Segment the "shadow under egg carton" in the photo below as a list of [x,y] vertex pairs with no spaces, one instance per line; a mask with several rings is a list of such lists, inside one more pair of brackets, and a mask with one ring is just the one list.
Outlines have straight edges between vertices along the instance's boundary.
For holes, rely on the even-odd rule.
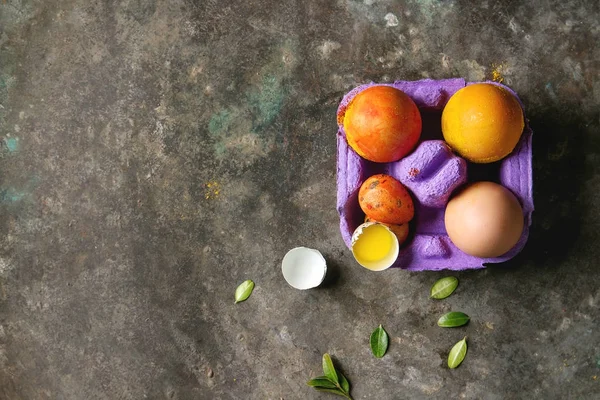
[[[399,180],[412,192],[415,208],[415,218],[410,222],[411,234],[401,249],[398,258],[392,267],[415,271],[432,270],[462,270],[483,268],[487,264],[504,262],[512,258],[522,250],[527,240],[533,212],[532,133],[526,118],[524,130],[519,142],[511,154],[499,162],[488,164],[478,164],[470,163],[453,154],[443,140],[441,129],[441,116],[443,108],[454,93],[469,84],[464,79],[426,80],[415,81],[397,81],[391,84],[381,84],[371,83],[359,86],[347,93],[340,103],[337,114],[338,127],[337,142],[337,209],[340,216],[340,229],[344,241],[350,249],[352,233],[364,220],[364,214],[358,205],[358,191],[362,183],[370,176],[381,173],[389,175]],[[444,213],[449,196],[459,187],[466,183],[483,180],[493,181],[500,184],[512,191],[520,202],[524,215],[524,230],[517,244],[508,252],[502,256],[494,258],[480,258],[465,254],[452,243],[446,232],[444,224]],[[423,124],[420,142],[412,153],[398,161],[390,163],[375,163],[361,158],[347,143],[342,123],[346,107],[357,94],[369,87],[377,85],[395,87],[410,96],[420,110]],[[486,82],[500,86],[509,91],[520,101],[514,91],[500,83]]]

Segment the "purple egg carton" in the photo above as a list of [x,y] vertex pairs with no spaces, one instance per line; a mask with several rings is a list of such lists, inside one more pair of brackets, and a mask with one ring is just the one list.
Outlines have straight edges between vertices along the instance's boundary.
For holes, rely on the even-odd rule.
[[[433,270],[462,270],[483,268],[487,264],[504,262],[510,259],[522,250],[527,240],[534,210],[532,188],[532,132],[526,120],[523,133],[519,142],[511,154],[499,162],[490,164],[471,164],[453,154],[442,139],[441,128],[441,113],[448,100],[455,92],[469,84],[464,79],[426,80],[416,81],[397,81],[392,84],[382,84],[370,83],[356,87],[344,96],[338,108],[337,163],[337,209],[340,216],[340,228],[344,242],[350,249],[352,232],[364,221],[364,214],[358,204],[358,191],[362,183],[370,176],[381,173],[391,175],[400,181],[412,192],[415,208],[415,217],[410,224],[411,234],[401,249],[398,258],[393,267],[414,271]],[[468,255],[457,248],[450,240],[445,230],[444,219],[445,206],[452,192],[466,182],[490,180],[501,184],[515,194],[523,209],[525,223],[523,233],[517,244],[503,256],[495,258],[481,258]],[[390,86],[401,90],[413,99],[421,112],[423,127],[420,142],[412,153],[397,162],[387,163],[375,163],[362,158],[348,146],[342,124],[345,109],[352,99],[364,89],[375,85]],[[505,88],[518,98],[515,92],[503,85],[493,82],[488,82]]]

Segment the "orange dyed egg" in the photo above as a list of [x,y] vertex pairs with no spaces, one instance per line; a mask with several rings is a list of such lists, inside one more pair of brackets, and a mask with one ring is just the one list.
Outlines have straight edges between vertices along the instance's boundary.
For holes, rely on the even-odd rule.
[[372,86],[359,93],[349,104],[343,116],[343,126],[349,146],[353,149],[362,157],[371,161],[384,163],[396,161],[408,154],[416,145],[420,137],[422,126],[421,115],[416,105],[410,97],[400,90],[387,86]]
[[400,225],[409,222],[414,216],[414,208],[413,201],[408,191],[402,183],[390,176],[383,174],[379,174],[370,177],[363,183],[359,191],[359,205],[368,218],[386,224],[391,224]]
[[508,90],[496,85],[484,83],[480,83],[467,86],[456,92],[449,100],[443,111],[441,122],[444,139],[454,151],[464,158],[475,163],[490,163],[502,159],[511,153],[519,141],[524,128],[524,116],[521,106],[516,98]]

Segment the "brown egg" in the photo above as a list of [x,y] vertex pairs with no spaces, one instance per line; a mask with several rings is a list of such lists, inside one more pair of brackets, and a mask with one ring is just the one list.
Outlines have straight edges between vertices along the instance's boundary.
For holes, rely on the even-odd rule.
[[478,182],[470,185],[449,201],[445,213],[445,224],[446,230],[452,242],[462,251],[473,256],[485,258],[498,257],[509,251],[518,241],[521,236],[524,225],[524,218],[521,206],[515,196],[506,188],[498,184],[490,182]]

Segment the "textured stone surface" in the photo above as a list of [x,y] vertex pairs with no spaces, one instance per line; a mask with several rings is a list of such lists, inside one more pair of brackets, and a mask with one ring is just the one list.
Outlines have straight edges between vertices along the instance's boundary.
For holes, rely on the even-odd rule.
[[[321,354],[330,352],[352,382],[354,399],[507,399],[594,399],[600,390],[599,178],[600,124],[600,6],[594,1],[471,1],[303,0],[172,0],[166,1],[4,0],[0,8],[0,399],[333,399],[312,390],[304,382],[319,373]],[[459,77],[470,80],[501,79],[522,98],[534,133],[535,224],[524,252],[507,264],[479,271],[457,273],[461,283],[456,293],[445,301],[428,300],[429,286],[445,273],[371,272],[358,267],[341,239],[335,205],[335,110],[343,93],[363,82]],[[300,245],[320,249],[330,264],[326,285],[303,293],[286,285],[278,264],[287,250]],[[379,323],[391,334],[391,345],[384,359],[374,359],[368,347],[368,336]],[[440,314],[459,309],[473,317],[468,327],[445,331],[434,324]],[[450,347],[467,334],[470,350],[462,366],[450,372],[444,364]],[[249,300],[234,306],[234,288],[247,278],[257,282]]]

